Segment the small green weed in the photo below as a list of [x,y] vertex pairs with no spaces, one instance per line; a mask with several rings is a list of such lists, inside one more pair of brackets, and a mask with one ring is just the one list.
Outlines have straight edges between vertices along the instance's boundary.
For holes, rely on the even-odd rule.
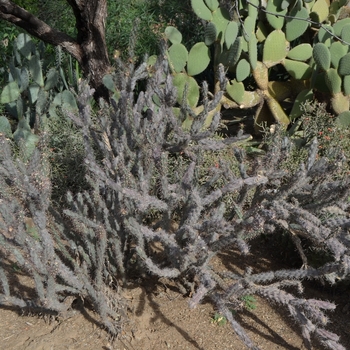
[[[249,310],[250,311],[255,310],[257,307],[257,302],[254,296],[250,295],[245,295],[239,299],[243,302],[243,306]],[[219,313],[215,313],[211,320],[211,323],[220,326],[225,326],[227,322],[227,318]],[[235,310],[231,310],[232,314],[234,315],[238,312]]]
[[211,318],[211,323],[219,326],[225,326],[227,322],[227,321],[226,317],[223,316],[219,313],[215,313],[212,319]]
[[242,296],[241,299],[244,303],[244,306],[250,311],[255,310],[257,307],[256,300],[254,296],[250,295],[244,295],[246,296]]
[[16,263],[13,263],[12,265],[12,269],[16,272],[20,272],[21,271],[21,267]]

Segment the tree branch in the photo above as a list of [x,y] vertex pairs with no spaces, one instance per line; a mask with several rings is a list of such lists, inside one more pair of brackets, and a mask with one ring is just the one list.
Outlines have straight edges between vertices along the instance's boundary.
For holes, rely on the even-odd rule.
[[[103,61],[109,66],[109,61],[105,38],[105,21],[107,14],[107,0],[92,0],[88,1],[80,0],[67,0],[67,3],[71,6],[76,20],[77,38],[77,42],[83,46],[83,52],[88,54],[87,60],[94,59],[91,56],[91,51],[95,51],[99,60]],[[93,44],[94,47],[87,49],[84,46]]]
[[80,46],[75,39],[65,33],[62,32],[51,27],[32,14],[9,0],[0,0],[0,18],[14,24],[23,29],[33,36],[47,43],[57,46],[59,45],[80,63],[82,63],[83,54]]
[[12,23],[24,29],[30,34],[46,43],[61,47],[78,61],[82,69],[83,77],[89,80],[90,85],[95,89],[95,97],[97,101],[101,97],[108,101],[110,96],[108,90],[104,85],[102,79],[110,71],[110,64],[105,37],[105,20],[107,16],[107,0],[67,0],[68,5],[72,8],[75,18],[78,35],[76,39],[62,32],[51,27],[46,23],[24,9],[9,0],[0,0],[0,18]]

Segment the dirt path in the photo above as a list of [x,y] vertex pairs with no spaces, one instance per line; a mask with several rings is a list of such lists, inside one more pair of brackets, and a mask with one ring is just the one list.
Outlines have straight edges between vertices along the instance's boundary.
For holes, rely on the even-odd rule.
[[[49,323],[42,318],[26,316],[19,316],[15,311],[0,309],[0,349],[29,350],[59,350],[68,349],[72,350],[89,349],[141,349],[145,350],[164,349],[228,349],[241,350],[243,346],[228,324],[222,325],[213,322],[214,311],[210,304],[203,304],[194,310],[190,310],[187,305],[187,300],[169,289],[149,294],[142,287],[127,292],[130,302],[130,321],[118,340],[113,345],[104,331],[81,314],[75,316],[60,323],[56,321]],[[242,323],[261,349],[282,349],[297,350],[302,348],[302,340],[289,325],[285,323],[277,312],[273,310],[262,300],[258,300],[257,309],[253,312],[248,312],[240,318]]]
[[[211,304],[205,302],[192,311],[188,307],[188,298],[181,296],[173,285],[159,282],[156,286],[140,287],[123,291],[123,298],[127,301],[129,320],[119,338],[112,343],[105,331],[101,329],[92,311],[77,312],[74,316],[63,321],[54,320],[48,323],[43,317],[22,315],[11,309],[0,308],[0,350],[6,350],[106,350],[128,350],[132,349],[153,350],[173,349],[202,350],[222,349],[243,350],[243,345],[228,324],[221,325],[213,320],[215,312]],[[295,350],[304,349],[297,325],[293,324],[285,311],[278,306],[269,304],[264,300],[256,298],[256,309],[247,310],[236,316],[239,321],[259,348],[263,350],[275,350],[280,349]],[[346,349],[350,349],[350,293],[348,288],[330,289],[312,285],[306,291],[306,297],[330,300],[337,304],[337,309],[328,315],[332,322],[328,329],[341,336],[341,342]],[[242,271],[245,264],[254,265],[259,269],[270,269],[274,263],[272,259],[268,259],[268,251],[274,248],[260,244],[255,250],[255,254],[245,261],[237,260],[236,251],[228,252],[215,262],[218,268],[226,268],[236,261],[240,261],[241,265],[236,267],[237,271]],[[320,346],[315,350],[321,350]]]

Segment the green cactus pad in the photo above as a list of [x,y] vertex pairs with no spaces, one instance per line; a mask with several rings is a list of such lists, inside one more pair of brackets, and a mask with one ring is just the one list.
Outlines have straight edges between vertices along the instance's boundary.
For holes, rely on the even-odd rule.
[[250,64],[253,70],[254,69],[255,69],[257,65],[257,59],[258,51],[257,44],[257,40],[255,36],[252,36],[248,44],[248,51]]
[[346,24],[342,29],[341,34],[341,39],[346,43],[349,45],[350,45],[350,24]]
[[332,65],[334,68],[338,68],[340,59],[347,53],[348,49],[349,48],[340,42],[333,42],[329,48],[331,56],[331,61]]
[[300,44],[288,52],[287,56],[290,60],[291,59],[299,61],[305,61],[311,58],[312,56],[312,46],[309,44]]
[[31,133],[31,131],[30,126],[25,118],[20,118],[19,122],[18,123],[17,128],[13,135],[14,136],[14,140],[18,143],[22,140],[28,137]]
[[215,24],[211,22],[209,22],[206,27],[205,30],[204,36],[205,38],[205,44],[208,46],[212,45],[216,40],[217,36],[217,32]]
[[341,8],[343,6],[349,5],[348,4],[349,1],[347,0],[339,0],[337,1],[338,3],[339,8]]
[[31,38],[28,34],[20,33],[22,34],[19,34],[16,40],[16,46],[18,50],[25,58],[29,60],[31,57],[31,56],[35,51],[35,45]]
[[233,21],[230,21],[227,26],[226,28],[224,37],[226,48],[229,49],[235,41],[237,37],[238,33],[238,26],[237,22]]
[[312,69],[309,64],[302,62],[286,59],[283,62],[283,64],[288,73],[295,79],[300,80],[305,80],[310,78],[312,74]]
[[317,43],[313,48],[313,57],[316,63],[321,69],[325,71],[329,69],[330,67],[331,59],[331,55],[329,50],[325,44],[321,43]]
[[[285,28],[286,38],[290,42],[300,37],[306,31],[310,24],[306,21],[309,17],[309,14],[306,8],[302,7],[303,8],[299,9],[296,7],[289,13],[290,18],[286,18],[286,24]],[[304,19],[306,20],[305,21],[301,20],[297,20],[293,17]]]
[[219,4],[218,0],[205,0],[205,2],[207,6],[211,11],[215,11],[219,6]]
[[13,56],[14,54],[13,60],[15,64],[22,65],[22,60],[21,55],[16,46],[14,46],[13,51]]
[[265,41],[269,33],[269,31],[264,22],[260,21],[258,21],[257,25],[256,36],[258,40],[258,42],[262,42]]
[[284,32],[281,30],[273,30],[268,36],[265,41],[263,52],[263,61],[265,65],[269,68],[281,62],[286,56],[288,52],[289,44],[286,40]]
[[43,87],[44,85],[44,81],[40,59],[38,55],[33,55],[29,61],[29,70],[31,75],[33,79],[39,86]]
[[19,85],[21,81],[21,72],[20,68],[17,68],[14,64],[14,63],[10,61],[9,64],[9,82],[14,81],[16,81]]
[[329,48],[333,40],[333,27],[329,25],[323,25],[323,27],[321,27],[318,33],[318,38],[319,42],[324,43]]
[[176,28],[172,26],[167,26],[164,32],[166,38],[173,44],[180,44],[182,40],[182,35],[180,31]]
[[200,91],[199,87],[197,83],[193,77],[191,77],[184,73],[178,73],[180,74],[176,74],[173,78],[173,83],[174,85],[177,89],[177,102],[182,105],[184,91],[187,83],[187,102],[189,106],[193,108],[196,107],[199,99]]
[[30,87],[29,85],[28,92],[30,93],[28,93],[31,105],[32,104],[33,104],[37,101],[39,92],[41,88],[37,85],[31,85]]
[[71,91],[67,90],[63,90],[63,91],[57,94],[54,99],[52,103],[52,105],[61,107],[62,109],[74,112],[78,110],[78,109],[75,97]]
[[313,6],[312,8],[312,12],[310,13],[310,17],[315,21],[319,23],[320,23],[324,22],[327,18],[329,14],[329,4],[327,4],[326,0],[317,0]]
[[242,102],[240,106],[240,108],[250,108],[256,106],[260,103],[261,103],[261,97],[258,92],[254,91],[245,91],[244,94]]
[[188,55],[187,71],[190,76],[193,76],[202,73],[208,66],[210,62],[210,51],[208,47],[206,46],[204,42],[199,42],[194,45],[191,49]]
[[297,118],[303,114],[302,105],[307,101],[312,101],[314,96],[313,97],[313,93],[312,89],[303,89],[297,96],[294,103],[291,111],[288,117],[292,120]]
[[56,87],[59,81],[59,75],[56,69],[55,68],[51,68],[48,73],[46,79],[45,83],[44,90],[47,91]]
[[20,95],[20,90],[18,85],[16,81],[13,81],[6,85],[3,89],[0,96],[0,103],[3,104],[9,103],[17,100]]
[[333,110],[336,115],[338,115],[346,111],[349,111],[349,99],[346,95],[345,97],[341,92],[339,92],[332,97],[331,101],[331,105]]
[[338,20],[333,26],[334,34],[339,37],[341,37],[341,33],[344,26],[350,23],[350,18],[344,18],[346,19]]
[[243,52],[247,52],[248,50],[248,43],[243,37],[242,35],[242,41],[241,46],[242,44],[242,50]]
[[[14,117],[15,119],[19,119],[21,110],[20,112],[17,107],[18,106],[18,102],[20,98],[20,94],[18,98],[16,101],[11,102],[6,105],[6,110],[10,116]],[[0,102],[1,104],[1,100]]]
[[238,62],[236,69],[236,79],[239,83],[240,82],[244,80],[249,76],[251,69],[250,63],[244,58]]
[[[287,14],[287,7],[286,9],[282,9],[280,5],[282,1],[278,0],[271,0],[267,2],[266,11],[267,11],[266,15],[266,18],[270,25],[275,29],[279,29],[283,28],[285,17],[283,16]],[[272,15],[275,14],[277,15]]]
[[256,91],[244,91],[243,100],[242,98],[242,103],[239,105],[235,102],[230,99],[229,99],[224,96],[222,100],[222,106],[227,109],[240,107],[238,108],[243,109],[245,109],[254,107],[262,103],[263,101],[261,94]]
[[[108,74],[103,77],[102,81],[104,85],[109,91],[114,92],[116,91],[116,87],[114,82],[113,77],[111,74]],[[46,84],[45,87],[46,89]]]
[[332,95],[334,95],[341,92],[341,88],[342,80],[338,73],[336,69],[332,68],[330,68],[326,73],[326,83]]
[[345,55],[340,59],[339,64],[338,70],[339,74],[344,76],[345,75],[350,75],[350,53],[349,53]]
[[[330,5],[329,10],[330,16],[335,16],[335,19],[336,21],[337,14],[339,10],[343,5],[342,4],[341,6],[339,1],[333,1]],[[335,23],[336,22],[334,20],[334,22],[330,21],[331,23]],[[329,16],[328,19],[329,20],[330,20]]]
[[224,62],[224,66],[228,66],[232,67],[235,66],[240,58],[242,50],[242,42],[244,41],[242,37],[237,37],[237,38],[233,44],[230,48],[227,53],[223,53],[225,64]]
[[[229,67],[233,68],[235,67],[231,67],[230,64],[229,58],[230,56],[232,60],[236,58],[234,54],[230,54],[230,52],[233,52],[233,47],[232,45],[229,51],[224,51],[219,54],[217,59],[217,63],[221,64],[225,67]],[[236,64],[238,61],[237,59],[237,61]]]
[[[182,126],[183,130],[188,131],[190,131],[193,123],[194,118],[190,116],[187,114],[185,119],[182,124]],[[176,114],[179,118],[181,114],[181,109],[177,109],[173,108],[174,110],[175,116]]]
[[21,93],[27,89],[29,85],[29,73],[27,69],[26,68],[22,68],[20,71],[20,73],[19,78],[20,76],[19,85],[20,91]]
[[248,4],[248,15],[256,20],[258,13],[258,9],[260,5],[260,1],[258,0],[250,0]]
[[0,116],[0,134],[2,134],[9,138],[12,138],[12,133],[11,126],[8,120],[5,116]]
[[294,7],[298,1],[294,0],[290,1],[292,0],[282,0],[280,7],[281,5],[281,9],[287,9],[289,6]]
[[184,70],[184,68],[187,62],[188,56],[188,52],[186,48],[183,44],[173,44],[168,50],[168,56],[171,69],[177,73],[178,73]]
[[345,111],[341,113],[337,116],[337,117],[335,121],[338,126],[342,128],[346,128],[349,127],[350,123],[350,111]]
[[343,91],[345,95],[350,96],[350,75],[348,75],[343,77]]
[[241,105],[243,101],[245,90],[244,84],[241,82],[237,82],[236,80],[232,80],[231,83],[232,84],[227,84],[226,89],[228,94],[237,104]]
[[256,22],[253,17],[247,16],[244,22],[242,33],[243,31],[243,36],[246,42],[249,42],[251,37],[254,35],[255,36],[254,32],[255,28],[255,24]]
[[230,21],[230,15],[228,11],[224,8],[219,7],[219,8],[212,13],[212,21],[215,25],[217,30],[217,37],[220,38],[221,43],[225,42],[224,41],[224,34],[228,24]]
[[313,79],[313,83],[312,84],[313,88],[319,91],[328,95],[332,95],[331,94],[330,90],[326,82],[327,78],[326,79],[327,73],[328,72],[320,72],[316,70],[314,70],[312,78]]
[[37,98],[35,106],[36,113],[39,115],[42,115],[47,107],[49,93],[40,88],[37,95]]
[[39,140],[38,136],[32,133],[29,125],[25,118],[21,118],[19,121],[16,131],[13,133],[13,137],[16,143],[18,144],[23,143],[24,145],[23,149],[24,151],[25,158],[28,159],[32,154]]
[[328,17],[327,21],[331,24],[333,25],[337,20],[337,16],[333,14],[330,14]]
[[206,5],[203,0],[191,0],[191,5],[193,10],[198,17],[204,20],[211,21],[212,19],[212,13],[208,7]]
[[72,110],[70,111],[78,110],[78,105],[77,107],[76,99],[74,95],[71,91],[67,90],[64,90],[62,93],[62,108],[66,109],[67,110]]

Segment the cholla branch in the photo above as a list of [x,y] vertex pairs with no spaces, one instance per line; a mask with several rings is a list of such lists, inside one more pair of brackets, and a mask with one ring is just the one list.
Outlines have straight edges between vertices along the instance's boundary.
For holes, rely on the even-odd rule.
[[[71,305],[74,299],[81,298],[91,301],[100,312],[104,324],[116,333],[120,327],[116,318],[119,313],[117,309],[110,308],[108,297],[91,279],[95,273],[98,285],[102,285],[101,272],[105,262],[99,261],[89,269],[84,268],[86,265],[82,259],[79,264],[76,260],[74,251],[69,247],[69,241],[72,237],[67,236],[64,230],[59,230],[59,224],[51,226],[49,212],[51,188],[47,158],[47,151],[44,137],[28,162],[25,162],[11,154],[9,143],[4,137],[0,136],[1,144],[0,159],[2,164],[0,172],[1,199],[0,204],[0,210],[2,225],[0,238],[1,252],[1,261],[0,276],[3,294],[0,294],[0,303],[4,305],[13,305],[34,311],[54,313],[64,315],[71,311]],[[7,266],[12,263],[33,279],[37,296],[29,301],[26,295],[11,296],[12,292],[8,277],[10,272]],[[97,241],[95,244],[102,259],[105,255],[103,245]],[[67,295],[74,296],[67,304]]]

